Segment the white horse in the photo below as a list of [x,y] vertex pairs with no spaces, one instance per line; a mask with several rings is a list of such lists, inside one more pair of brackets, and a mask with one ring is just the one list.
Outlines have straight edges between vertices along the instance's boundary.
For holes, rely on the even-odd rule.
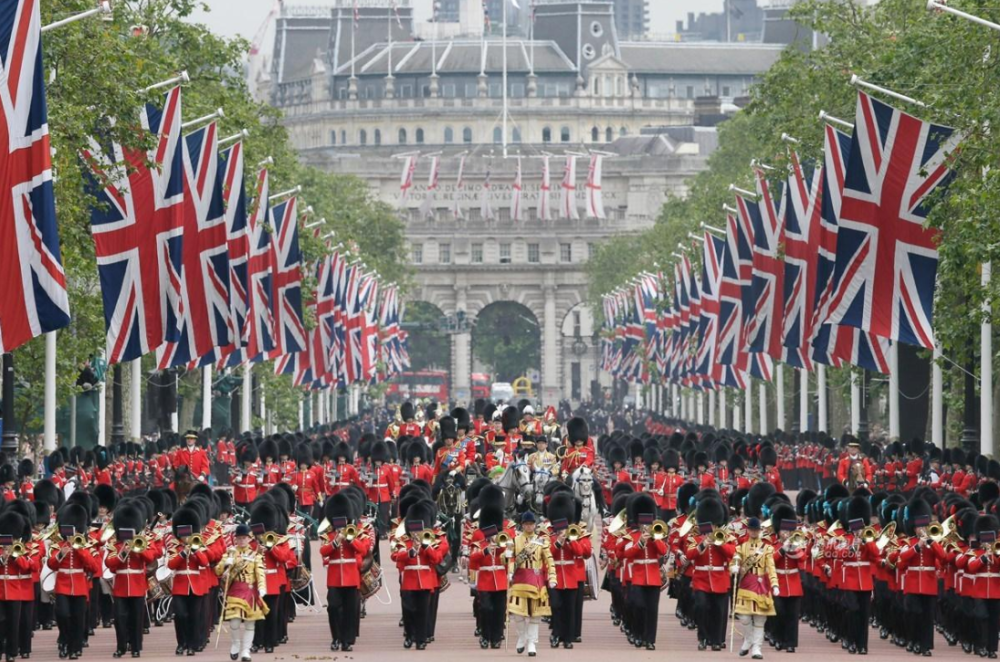
[[537,467],[532,470],[531,499],[531,509],[537,514],[544,514],[544,491],[547,484],[556,478],[553,472],[541,467]]
[[530,470],[527,464],[519,460],[511,462],[501,476],[493,482],[503,490],[505,497],[505,510],[508,514],[516,511],[518,506],[530,501],[532,486]]
[[593,530],[596,521],[600,518],[603,505],[603,495],[596,483],[593,472],[588,466],[582,466],[571,474],[573,494],[583,502],[581,522],[585,524],[589,530]]

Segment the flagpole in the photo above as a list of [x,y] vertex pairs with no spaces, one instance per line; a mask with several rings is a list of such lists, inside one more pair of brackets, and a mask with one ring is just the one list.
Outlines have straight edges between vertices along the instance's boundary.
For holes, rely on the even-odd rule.
[[727,396],[725,388],[720,388],[718,394],[719,412],[718,410],[719,420],[718,427],[720,430],[728,428],[727,405]]
[[940,344],[936,342],[933,352],[932,367],[932,407],[931,411],[932,443],[939,448],[944,448],[943,423],[943,374],[939,363],[942,357],[942,352]]
[[741,410],[739,392],[735,390],[733,399],[732,416],[732,425],[733,429],[739,432],[744,432],[743,425],[744,421]]
[[502,12],[502,45],[503,50],[502,57],[502,83],[503,87],[502,100],[503,109],[502,128],[503,138],[502,142],[503,154],[505,160],[508,156],[508,63],[507,59],[508,37],[508,0],[502,0],[503,11]]
[[212,366],[209,365],[202,368],[202,415],[201,430],[211,429],[212,411]]
[[716,399],[716,390],[710,390],[708,396],[708,404],[707,425],[711,427],[715,427]]
[[828,409],[826,379],[826,366],[823,364],[818,364],[817,369],[817,385],[818,407],[818,431],[828,432]]
[[747,385],[745,391],[745,409],[744,413],[745,421],[745,428],[744,432],[748,434],[753,434],[754,427],[753,424],[753,381],[748,377]]
[[141,440],[141,388],[143,377],[142,371],[141,358],[131,361],[130,390],[131,395],[130,400],[131,409],[130,422],[130,431],[129,438],[134,442]]
[[98,446],[107,446],[107,441],[106,437],[107,429],[107,416],[106,405],[107,383],[109,372],[109,367],[104,363],[105,357],[105,352],[102,348],[99,358],[104,365],[104,377],[100,382],[98,388],[98,437],[97,442]]
[[761,381],[759,387],[759,402],[760,434],[763,435],[767,434],[769,429],[767,415],[767,397],[766,382]]
[[776,427],[787,431],[786,422],[785,395],[784,380],[784,369],[783,364],[777,363],[775,366],[776,400]]
[[799,369],[801,390],[799,405],[799,429],[800,433],[806,433],[809,429],[809,373],[804,369]]
[[858,376],[856,372],[852,370],[850,378],[850,386],[851,426],[851,431],[856,437],[859,433],[861,412],[860,393],[860,388]]
[[75,22],[100,14],[111,14],[112,10],[109,0],[104,0],[96,7],[54,22],[40,28],[40,32],[44,33]]
[[248,362],[243,365],[243,370],[241,392],[241,419],[240,424],[241,432],[249,432],[251,428],[252,387],[252,365]]
[[[993,358],[992,341],[992,325],[990,318],[991,301],[988,294],[983,303],[983,321],[981,325],[980,407],[980,434],[981,454],[993,456],[994,451],[993,434],[993,392],[992,363]],[[984,262],[981,268],[981,284],[985,293],[989,290],[991,278],[991,262]]]
[[57,446],[56,441],[56,356],[57,347],[55,330],[45,334],[45,372],[44,399],[44,439],[43,446],[45,451],[50,452],[55,450]]

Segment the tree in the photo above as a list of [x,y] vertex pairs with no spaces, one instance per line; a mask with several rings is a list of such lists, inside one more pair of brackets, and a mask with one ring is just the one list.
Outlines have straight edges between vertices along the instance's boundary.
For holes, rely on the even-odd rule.
[[474,356],[489,367],[491,372],[495,374],[497,380],[510,382],[519,377],[525,376],[532,370],[538,370],[540,363],[540,326],[528,310],[519,304],[508,302],[499,302],[486,307],[477,315],[475,327],[472,334],[472,346]]

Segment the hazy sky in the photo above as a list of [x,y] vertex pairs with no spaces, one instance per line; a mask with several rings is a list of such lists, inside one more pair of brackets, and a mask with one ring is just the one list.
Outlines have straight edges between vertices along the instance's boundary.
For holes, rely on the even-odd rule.
[[[274,0],[202,0],[211,8],[210,12],[198,12],[193,20],[206,23],[216,32],[229,36],[240,35],[251,40],[274,4]],[[724,0],[650,0],[651,22],[651,30],[655,33],[668,33],[674,31],[675,22],[684,18],[688,12],[701,12],[720,11]],[[288,4],[314,5],[331,4],[319,0],[291,0]],[[430,0],[416,0],[418,4]]]

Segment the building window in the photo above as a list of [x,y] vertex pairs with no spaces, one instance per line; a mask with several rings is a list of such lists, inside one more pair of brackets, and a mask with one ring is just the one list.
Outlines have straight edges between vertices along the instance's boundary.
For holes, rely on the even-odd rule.
[[407,144],[407,132],[405,128],[400,128],[398,132],[398,142],[401,146]]
[[473,243],[471,246],[471,262],[474,264],[483,264],[483,244],[479,243]]
[[443,243],[439,245],[439,263],[444,264],[451,264],[451,243]]
[[499,243],[499,262],[502,264],[511,264],[511,243]]
[[568,263],[572,262],[572,245],[568,243],[561,243],[560,246],[560,256],[561,262]]
[[380,146],[381,144],[381,133],[380,129],[375,129],[374,132],[374,145],[376,146]]
[[536,264],[540,262],[539,245],[538,243],[529,243],[527,246],[527,260],[529,263]]
[[619,132],[619,136],[622,137],[626,137],[628,134],[628,129],[625,127],[621,127]]
[[347,142],[347,137],[346,130],[341,130],[341,144],[346,146]]
[[694,86],[686,86],[686,98],[689,99],[693,99],[694,97]]
[[612,128],[608,126],[605,133],[605,141],[609,143],[613,142],[614,138],[614,132]]
[[478,95],[478,89],[477,84],[473,83],[467,83],[465,86],[465,98],[476,98]]
[[473,140],[473,135],[471,127],[465,127],[463,130],[463,142],[466,144],[471,144]]
[[591,133],[591,138],[592,142],[598,142],[600,138],[600,132],[598,127],[593,127]]
[[363,146],[367,145],[367,131],[363,129],[359,133],[359,144]]
[[725,97],[730,97],[730,91],[731,91],[729,86],[723,86],[722,91],[722,96]]
[[419,244],[414,244],[411,249],[411,260],[413,264],[422,264],[423,260],[423,247]]
[[569,127],[565,126],[561,128],[561,142],[566,143],[570,142],[571,136]]
[[456,84],[446,84],[442,86],[442,96],[445,98],[455,98],[457,95],[456,88]]
[[593,242],[588,242],[587,246],[588,252],[588,260],[594,258],[596,251],[596,246]]
[[552,143],[552,132],[550,127],[544,127],[542,133],[542,143]]
[[422,128],[418,128],[415,135],[417,144],[424,144],[424,131]]
[[337,134],[336,130],[334,130],[330,132],[330,144],[334,146],[337,144]]
[[574,336],[578,338],[582,336],[582,317],[580,311],[573,311],[573,318]]
[[445,144],[452,144],[454,141],[454,130],[450,127],[446,127],[444,131],[444,140]]
[[501,127],[495,127],[493,131],[493,144],[501,144],[503,141],[503,132]]
[[497,98],[502,97],[503,93],[503,89],[502,84],[498,83],[490,83],[488,90],[489,96],[492,98]]
[[522,83],[512,83],[510,86],[510,96],[513,98],[521,98],[525,97],[525,85]]
[[512,135],[512,142],[516,144],[521,142],[522,138],[521,137],[521,132],[518,127],[514,127]]

